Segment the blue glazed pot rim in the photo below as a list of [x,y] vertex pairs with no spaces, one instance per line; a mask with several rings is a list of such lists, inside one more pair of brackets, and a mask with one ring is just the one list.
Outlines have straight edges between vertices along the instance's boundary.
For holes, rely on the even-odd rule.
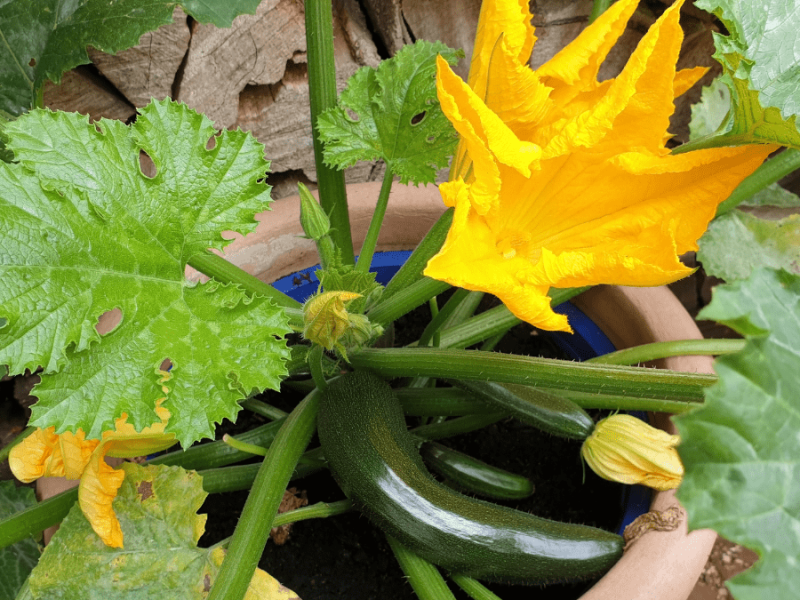
[[[574,360],[581,361],[615,351],[615,346],[595,323],[584,313],[569,301],[558,306],[554,310],[559,313],[567,315],[575,334],[561,332],[540,332],[541,335],[548,335]],[[317,290],[319,281],[315,273],[320,265],[316,265],[281,278],[272,284],[275,288],[297,300],[303,302]],[[623,492],[621,500],[623,515],[617,531],[621,535],[625,527],[636,518],[649,510],[652,493],[648,487],[636,485],[632,486],[622,486]],[[399,268],[412,255],[410,251],[376,252],[370,269],[377,273],[376,280],[385,285]],[[631,412],[634,416],[647,421],[647,415],[643,412]]]

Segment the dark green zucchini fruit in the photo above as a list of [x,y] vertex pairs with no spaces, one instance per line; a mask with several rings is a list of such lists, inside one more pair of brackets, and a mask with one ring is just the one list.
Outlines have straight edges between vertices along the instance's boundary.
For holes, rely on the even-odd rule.
[[354,372],[336,379],[322,395],[318,419],[319,436],[332,473],[345,493],[376,525],[423,558],[451,572],[485,580],[527,583],[539,583],[581,579],[608,570],[622,555],[623,539],[612,533],[584,525],[560,523],[465,496],[438,483],[426,469],[407,429],[401,407],[390,387],[380,377],[368,372]]
[[528,478],[506,471],[433,441],[427,441],[420,448],[420,454],[429,469],[450,481],[451,487],[487,498],[499,500],[515,500],[530,497],[534,492],[535,486]]
[[594,430],[594,422],[587,412],[569,399],[539,390],[533,387],[513,384],[499,384],[486,381],[468,380],[455,380],[450,382],[470,392],[499,409],[509,411],[514,418],[551,434],[572,439],[585,440]]

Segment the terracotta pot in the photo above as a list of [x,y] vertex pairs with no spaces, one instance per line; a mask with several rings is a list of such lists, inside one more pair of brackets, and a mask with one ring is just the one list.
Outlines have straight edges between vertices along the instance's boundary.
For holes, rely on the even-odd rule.
[[[688,531],[684,512],[679,527],[672,531],[650,531],[634,542],[616,566],[583,596],[580,600],[687,600],[705,564],[717,535],[712,530]],[[633,288],[598,286],[572,301],[600,327],[618,349],[658,341],[703,338],[694,321],[668,287]],[[299,198],[295,196],[275,201],[271,210],[255,216],[260,223],[255,232],[245,237],[239,235],[226,249],[225,257],[268,283],[318,263],[314,242],[303,239],[299,221]],[[380,250],[412,250],[445,209],[437,188],[433,186],[415,188],[394,184],[378,245]],[[348,185],[348,199],[355,252],[359,252],[380,188],[380,182]],[[652,366],[680,371],[713,373],[711,357],[677,357],[663,360]],[[673,491],[655,493],[650,510],[661,511],[679,505]],[[674,428],[667,414],[652,415],[652,423],[674,433]]]

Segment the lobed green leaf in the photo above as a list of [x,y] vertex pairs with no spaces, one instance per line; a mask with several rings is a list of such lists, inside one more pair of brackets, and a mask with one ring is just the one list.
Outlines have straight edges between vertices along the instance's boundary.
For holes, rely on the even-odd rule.
[[775,221],[759,218],[738,210],[734,210],[713,220],[708,229],[699,242],[698,259],[707,273],[725,280],[729,282],[748,278],[757,267],[781,268],[800,275],[800,215],[794,215]]
[[392,173],[400,177],[402,183],[433,183],[437,171],[446,166],[457,142],[455,131],[440,109],[435,86],[436,57],[439,53],[451,64],[455,64],[464,52],[452,50],[442,43],[422,40],[403,48],[392,58],[381,63],[378,68],[362,67],[351,77],[345,90],[341,93],[337,106],[323,113],[318,120],[319,137],[325,144],[325,163],[331,167],[343,169],[363,160],[383,159]]
[[[263,181],[269,165],[263,158],[263,147],[249,133],[224,131],[216,136],[211,121],[183,106],[167,100],[146,106],[132,126],[104,119],[93,126],[80,115],[33,110],[6,128],[18,164],[0,164],[0,226],[6,234],[0,255],[0,317],[7,321],[0,331],[0,364],[8,364],[12,374],[43,367],[42,382],[34,389],[39,401],[33,407],[31,424],[42,427],[56,426],[58,432],[80,428],[95,439],[125,412],[137,430],[156,422],[155,402],[169,394],[164,406],[171,412],[168,428],[184,446],[213,433],[213,423],[236,418],[240,401],[256,390],[279,387],[289,353],[281,337],[290,331],[284,311],[265,298],[247,295],[241,288],[212,281],[198,285],[187,282],[183,272],[191,255],[229,243],[218,233],[226,229],[246,233],[257,225],[252,216],[269,205],[269,187]],[[94,329],[101,315],[116,308],[123,318],[116,328],[102,337]],[[140,151],[155,162],[156,176],[147,178],[139,168]],[[171,378],[164,384],[159,369],[168,358],[172,364]]]
[[[94,532],[76,503],[45,550],[29,581],[31,596],[36,600],[59,598],[84,598],[88,600],[131,600],[143,598],[180,598],[189,600],[205,598],[216,579],[224,554],[221,549],[202,549],[196,545],[205,528],[206,516],[196,514],[207,495],[202,489],[202,478],[195,472],[176,467],[158,466],[141,466],[126,462],[122,467],[126,477],[112,505],[122,527],[124,548],[108,548]],[[254,578],[250,588],[263,583],[264,576],[272,581],[276,590],[280,584],[262,572]],[[275,598],[290,598],[289,594]],[[272,596],[254,595],[260,598]]]
[[797,128],[796,117],[800,112],[800,16],[793,0],[766,0],[755,3],[748,0],[698,0],[697,6],[714,14],[723,21],[730,35],[715,34],[716,58],[723,67],[723,80],[730,90],[733,109],[716,135],[726,138],[719,143],[738,144],[765,142],[800,147],[800,133]]
[[753,548],[761,556],[755,565],[727,583],[736,600],[790,600],[796,597],[800,576],[796,563],[800,550],[800,489],[796,484],[800,475],[800,383],[796,375],[800,357],[800,277],[783,271],[757,269],[749,279],[716,288],[711,304],[700,313],[700,318],[712,319],[732,327],[747,338],[746,346],[741,352],[716,359],[715,369],[719,376],[718,383],[707,389],[705,406],[675,419],[682,439],[678,449],[687,472],[677,494],[689,514],[691,528],[713,528],[726,538]]

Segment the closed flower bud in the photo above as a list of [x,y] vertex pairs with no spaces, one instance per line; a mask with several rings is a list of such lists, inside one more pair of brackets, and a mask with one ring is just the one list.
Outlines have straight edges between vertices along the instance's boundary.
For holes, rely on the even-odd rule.
[[325,212],[304,184],[298,182],[298,188],[301,201],[301,210],[300,219],[303,230],[308,238],[318,241],[330,233],[331,227],[329,218]]
[[628,484],[641,484],[661,491],[679,487],[684,471],[676,447],[679,442],[679,436],[669,434],[653,427],[633,416],[624,414],[617,414],[602,420],[597,423],[593,432],[583,443],[581,454],[586,463],[602,478]]

